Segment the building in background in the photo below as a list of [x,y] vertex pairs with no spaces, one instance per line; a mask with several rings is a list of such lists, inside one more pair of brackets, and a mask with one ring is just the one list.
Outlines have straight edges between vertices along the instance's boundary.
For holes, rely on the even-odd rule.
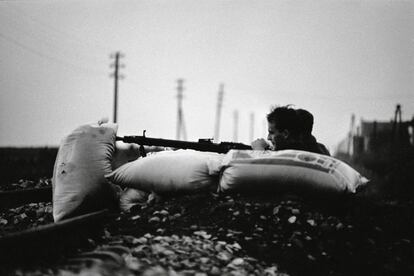
[[337,157],[346,157],[357,158],[363,155],[385,155],[397,152],[414,147],[414,115],[411,121],[402,121],[401,116],[401,106],[397,104],[394,119],[387,122],[381,121],[369,121],[361,120],[358,126],[354,126],[355,116],[352,117],[350,130],[347,137],[339,143],[336,153]]

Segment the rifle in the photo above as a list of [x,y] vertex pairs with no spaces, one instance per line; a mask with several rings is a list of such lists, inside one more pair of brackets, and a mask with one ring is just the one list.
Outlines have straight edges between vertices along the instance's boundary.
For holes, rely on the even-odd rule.
[[145,130],[142,136],[132,136],[116,137],[116,141],[122,141],[126,143],[134,143],[140,145],[140,151],[142,156],[146,156],[146,154],[143,146],[158,146],[175,148],[186,149],[192,149],[200,151],[204,151],[220,153],[226,153],[232,149],[239,149],[252,150],[251,146],[241,143],[229,142],[213,143],[211,139],[199,139],[198,142],[187,141],[179,140],[173,140],[157,138],[150,138],[145,136]]

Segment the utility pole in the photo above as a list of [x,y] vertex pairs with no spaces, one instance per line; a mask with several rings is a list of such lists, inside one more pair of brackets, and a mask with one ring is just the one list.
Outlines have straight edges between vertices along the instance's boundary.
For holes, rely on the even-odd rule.
[[392,127],[392,142],[396,145],[398,146],[400,142],[401,137],[402,123],[402,118],[401,105],[397,103],[396,107],[393,124]]
[[219,142],[220,123],[221,115],[222,104],[224,92],[224,84],[220,84],[218,95],[216,111],[216,116],[215,129],[214,140],[215,142]]
[[124,57],[124,55],[118,51],[118,52],[115,53],[110,55],[110,59],[114,59],[114,62],[110,64],[111,69],[113,67],[115,72],[110,75],[110,76],[114,78],[114,99],[113,118],[113,122],[117,124],[117,119],[118,99],[118,80],[125,78],[124,77],[124,76],[119,74],[119,68],[121,68],[126,67],[122,64],[119,64],[120,58]]
[[253,111],[250,115],[250,141],[251,143],[254,139],[254,129],[255,125],[253,124],[255,124],[254,120],[255,122],[255,117]]
[[239,115],[238,110],[234,110],[233,115],[234,122],[233,135],[233,140],[234,142],[238,142],[238,131],[239,119]]
[[187,140],[183,114],[182,108],[183,92],[184,89],[183,86],[184,79],[178,79],[177,82],[177,98],[178,102],[177,117],[177,119],[176,139],[180,141],[181,135],[182,134],[183,136],[183,140]]
[[266,118],[263,118],[262,124],[263,130],[262,129],[263,135],[263,136],[266,140],[268,136],[268,123]]
[[347,151],[348,155],[351,155],[353,151],[352,147],[353,147],[354,132],[355,124],[355,114],[352,114],[351,116],[351,120],[350,127],[348,135],[348,140]]

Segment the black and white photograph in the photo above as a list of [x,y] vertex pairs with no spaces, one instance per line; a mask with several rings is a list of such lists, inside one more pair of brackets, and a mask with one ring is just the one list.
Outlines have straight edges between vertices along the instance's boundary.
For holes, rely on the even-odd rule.
[[414,1],[405,0],[5,0],[0,2],[0,275],[27,276],[100,276],[163,276],[256,275],[275,276],[330,275],[335,276],[414,275]]

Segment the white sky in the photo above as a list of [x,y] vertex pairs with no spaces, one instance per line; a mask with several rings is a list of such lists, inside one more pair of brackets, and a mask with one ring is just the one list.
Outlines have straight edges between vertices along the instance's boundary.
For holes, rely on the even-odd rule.
[[213,137],[217,96],[220,83],[225,84],[220,136],[222,141],[233,141],[233,111],[239,110],[239,141],[249,143],[250,113],[255,113],[255,137],[263,137],[265,133],[265,116],[272,104],[292,104],[311,111],[315,118],[314,134],[332,149],[347,134],[352,113],[367,120],[391,120],[397,103],[402,103],[403,119],[409,120],[414,114],[414,1],[286,1],[164,0],[132,1],[124,0],[32,1],[0,1],[0,146],[57,146],[63,137],[79,125],[97,120],[105,116],[112,119],[113,105],[113,81],[110,77],[110,54],[118,50],[125,54],[121,71],[127,77],[119,83],[119,135],[140,135],[143,129],[147,129],[147,136],[175,139],[177,116],[176,79],[185,78],[183,108],[188,140]]

